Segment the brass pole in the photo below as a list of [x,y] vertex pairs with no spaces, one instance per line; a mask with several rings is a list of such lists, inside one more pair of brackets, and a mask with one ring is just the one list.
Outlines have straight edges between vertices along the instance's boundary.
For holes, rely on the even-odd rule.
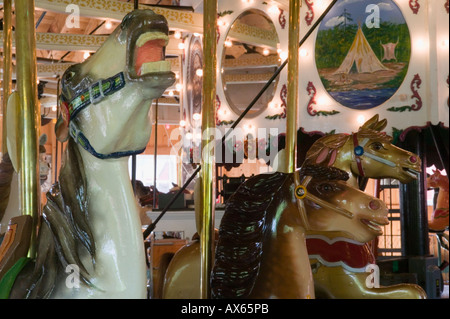
[[283,170],[287,173],[294,173],[296,166],[296,152],[297,130],[298,103],[299,65],[299,50],[300,28],[300,14],[301,0],[290,0],[289,33],[289,46],[288,69],[288,86],[287,109],[286,145],[286,151],[285,166]]
[[202,155],[201,186],[202,191],[201,196],[202,210],[201,251],[201,299],[207,299],[210,295],[210,277],[212,266],[214,243],[214,226],[215,204],[215,160],[212,147],[215,143],[214,137],[215,123],[216,80],[216,73],[217,59],[216,55],[217,43],[217,0],[208,0],[204,2],[204,37],[203,41],[204,63],[203,95],[202,128],[203,132],[202,145]]
[[33,222],[30,247],[28,257],[33,259],[35,255],[36,232],[37,218],[40,213],[39,171],[38,154],[38,141],[40,126],[40,115],[37,98],[37,77],[36,54],[35,25],[34,27],[35,0],[15,0],[16,18],[16,44],[17,66],[17,88],[19,99],[18,132],[17,130],[18,142],[19,166],[20,206],[22,215],[32,216]]
[[7,147],[6,140],[7,136],[6,127],[7,109],[7,105],[8,99],[12,91],[12,0],[4,0],[4,5],[3,9],[4,13],[3,18],[3,89],[2,112],[3,116],[2,143],[2,152],[3,154],[7,153]]

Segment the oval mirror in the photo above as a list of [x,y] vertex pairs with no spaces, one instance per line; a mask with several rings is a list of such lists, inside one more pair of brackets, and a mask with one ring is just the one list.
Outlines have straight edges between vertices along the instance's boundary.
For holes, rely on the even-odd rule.
[[[278,54],[279,40],[276,29],[271,19],[261,10],[253,9],[243,12],[234,22],[227,35],[223,50],[222,65],[222,79],[224,92],[231,109],[239,116],[250,104],[270,79],[282,62]],[[246,117],[254,117],[262,113],[273,99],[276,89],[277,81],[274,81],[261,97]]]

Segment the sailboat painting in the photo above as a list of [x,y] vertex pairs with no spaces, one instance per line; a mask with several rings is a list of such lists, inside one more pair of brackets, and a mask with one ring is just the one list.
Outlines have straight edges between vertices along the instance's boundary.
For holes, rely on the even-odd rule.
[[315,53],[316,66],[323,84],[328,93],[339,103],[349,108],[361,110],[370,109],[381,105],[387,101],[396,93],[403,82],[408,70],[411,54],[411,41],[409,29],[404,17],[398,6],[392,0],[339,0],[322,22],[317,35]]

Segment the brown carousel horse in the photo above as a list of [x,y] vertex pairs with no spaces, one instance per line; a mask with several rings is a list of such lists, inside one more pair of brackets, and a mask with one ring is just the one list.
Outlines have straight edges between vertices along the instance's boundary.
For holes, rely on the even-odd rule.
[[433,213],[429,221],[429,229],[436,232],[443,231],[447,229],[449,225],[449,182],[448,177],[441,174],[439,170],[435,170],[432,175],[427,178],[427,186],[431,188],[439,188],[439,191],[436,204],[436,208]]
[[[448,254],[449,248],[449,234],[448,230],[449,224],[449,181],[447,176],[441,174],[440,170],[435,170],[432,175],[427,178],[427,186],[430,188],[438,188],[439,190],[436,202],[436,208],[432,213],[428,223],[430,232],[435,233],[438,244],[434,252],[436,256],[442,256],[442,265],[439,267],[443,270],[448,266],[449,262]],[[440,246],[442,250],[438,250]]]
[[[371,240],[377,235],[361,221],[365,220],[380,224],[387,224],[387,209],[381,201],[345,183],[349,175],[337,168],[320,167],[316,165],[305,167],[293,174],[277,173],[259,175],[246,181],[229,200],[220,227],[211,284],[213,298],[315,298],[314,287],[305,239],[306,230],[323,231],[327,230],[353,233],[356,240],[363,242]],[[180,250],[173,258],[168,267],[162,289],[162,297],[170,299],[199,298],[200,264],[200,245],[197,240]]]
[[[350,177],[348,183],[358,188],[358,178],[394,178],[405,184],[414,180],[421,169],[421,160],[417,155],[399,148],[391,144],[392,138],[381,132],[387,125],[387,120],[380,121],[377,114],[364,124],[357,133],[328,135],[316,141],[307,153],[304,165],[319,165],[325,167],[335,167],[346,171]],[[314,275],[317,296],[323,298],[336,298],[340,299],[355,298],[391,298],[395,299],[408,298],[426,298],[425,292],[419,286],[411,285],[399,285],[381,288],[368,288],[365,283],[367,278],[366,265],[375,263],[375,257],[367,245],[362,245],[363,242],[355,242],[350,233],[319,233],[312,231],[307,234],[307,243]],[[381,229],[379,224],[367,221],[361,221],[369,228],[381,235]]]

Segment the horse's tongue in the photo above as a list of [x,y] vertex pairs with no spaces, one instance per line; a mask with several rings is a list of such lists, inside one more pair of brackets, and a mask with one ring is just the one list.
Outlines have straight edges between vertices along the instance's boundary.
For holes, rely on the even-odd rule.
[[157,62],[163,60],[163,48],[166,41],[159,39],[157,40],[153,40],[149,41],[142,46],[137,49],[137,53],[135,67],[136,73],[139,75],[141,68],[144,63]]

